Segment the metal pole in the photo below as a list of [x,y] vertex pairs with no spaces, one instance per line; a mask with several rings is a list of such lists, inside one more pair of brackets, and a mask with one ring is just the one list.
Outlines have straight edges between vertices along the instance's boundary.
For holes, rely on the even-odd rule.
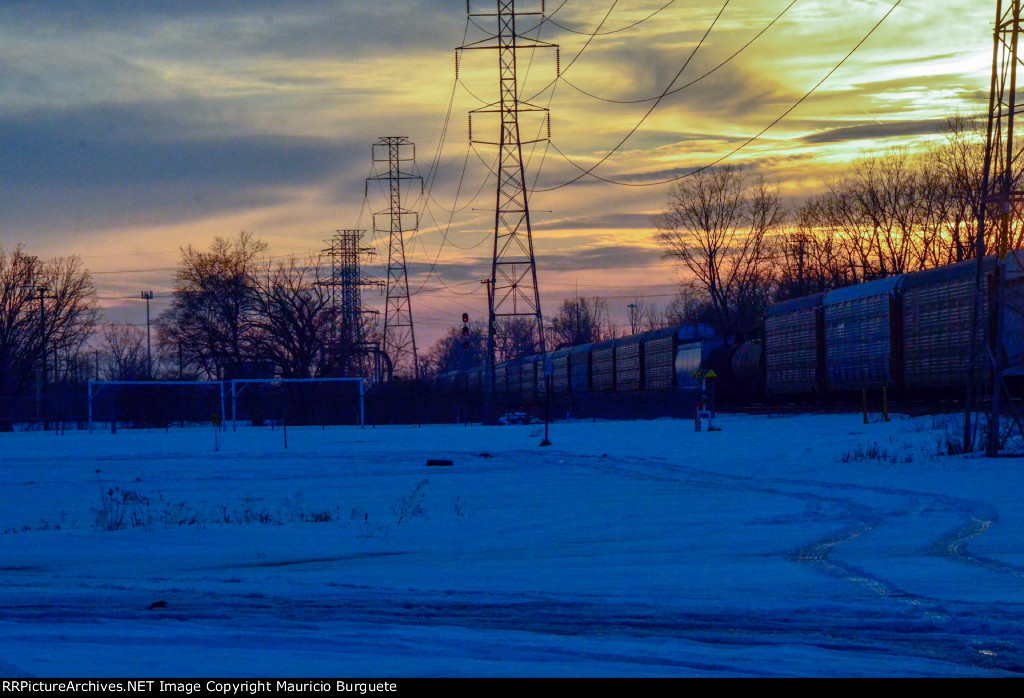
[[87,385],[88,395],[88,430],[91,435],[93,429],[93,393],[92,391],[93,381],[89,380]]
[[43,429],[47,430],[46,410],[47,362],[46,336],[45,323],[45,304],[44,306],[45,292],[49,288],[45,286],[38,287],[40,307],[40,328],[41,358],[42,364],[41,368],[40,399],[40,414],[43,424]]
[[545,429],[544,438],[540,446],[547,446],[551,445],[549,438],[550,406],[551,380],[551,375],[545,370],[545,385],[546,389],[545,410]]
[[1016,154],[1014,148],[1014,124],[1016,108],[1016,90],[1018,47],[1021,9],[1020,0],[1013,0],[1010,11],[1010,60],[1009,94],[1006,106],[1005,152],[1003,159],[1002,188],[1000,202],[1002,210],[996,267],[993,280],[994,294],[992,310],[995,316],[995,340],[993,344],[993,388],[987,456],[995,455],[1001,450],[1000,435],[1001,405],[1005,366],[1005,347],[1004,340],[1005,316],[1004,289],[1011,211],[1014,193],[1014,176],[1013,167]]
[[150,300],[154,297],[152,291],[143,291],[141,295],[146,302],[146,316],[147,338],[147,379],[152,379],[151,343],[150,307]]

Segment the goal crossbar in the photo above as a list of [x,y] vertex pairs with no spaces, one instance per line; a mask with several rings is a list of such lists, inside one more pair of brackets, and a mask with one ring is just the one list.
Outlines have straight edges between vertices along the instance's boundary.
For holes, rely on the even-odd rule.
[[232,430],[237,430],[237,398],[248,384],[303,384],[326,383],[358,383],[359,405],[359,427],[365,426],[365,413],[364,398],[369,387],[367,379],[355,377],[345,378],[264,378],[234,379],[227,381],[169,381],[147,380],[89,380],[88,385],[88,426],[90,434],[93,429],[93,400],[104,388],[112,386],[141,386],[145,385],[160,386],[216,386],[219,393],[221,420],[221,428],[225,428],[227,419],[227,401],[230,397]]
[[363,428],[365,420],[364,398],[367,390],[366,381],[362,378],[347,377],[343,378],[265,378],[235,379],[224,382],[229,384],[229,395],[231,403],[231,418],[233,431],[237,430],[237,398],[248,384],[304,384],[311,385],[315,383],[353,383],[358,384],[359,400],[359,425]]
[[91,434],[93,430],[93,402],[94,396],[99,394],[107,386],[129,385],[136,386],[145,385],[164,386],[168,385],[181,386],[193,385],[212,386],[217,385],[219,389],[221,412],[221,424],[223,425],[226,417],[225,402],[224,381],[168,381],[146,380],[89,380],[88,385],[88,429]]

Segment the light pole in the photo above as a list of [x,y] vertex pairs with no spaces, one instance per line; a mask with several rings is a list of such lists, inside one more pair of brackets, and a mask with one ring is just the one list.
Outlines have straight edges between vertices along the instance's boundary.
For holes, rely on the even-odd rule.
[[152,379],[151,346],[150,315],[150,300],[152,300],[154,296],[153,291],[142,291],[140,297],[146,301],[146,316],[147,338],[147,379]]

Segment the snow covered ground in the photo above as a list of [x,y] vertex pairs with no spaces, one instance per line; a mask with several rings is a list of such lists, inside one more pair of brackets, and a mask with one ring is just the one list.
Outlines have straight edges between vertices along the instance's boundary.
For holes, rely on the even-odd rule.
[[[864,425],[859,414],[785,417],[728,416],[718,420],[724,431],[697,434],[689,421],[558,423],[551,428],[552,447],[541,448],[538,426],[479,427],[289,428],[287,450],[280,430],[246,428],[215,435],[212,429],[102,433],[20,433],[0,435],[0,674],[41,676],[494,675],[560,676],[1001,675],[1024,673],[1024,485],[1020,461],[938,455],[948,430],[942,418],[927,417]],[[451,458],[452,467],[425,467],[429,458]]]

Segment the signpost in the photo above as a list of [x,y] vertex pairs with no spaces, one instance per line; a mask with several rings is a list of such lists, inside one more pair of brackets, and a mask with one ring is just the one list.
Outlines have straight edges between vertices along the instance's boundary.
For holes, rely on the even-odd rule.
[[[696,406],[695,413],[695,431],[698,432],[702,431],[702,421],[707,420],[707,431],[720,431],[713,424],[712,419],[714,415],[713,404],[713,380],[717,378],[717,374],[713,371],[709,369],[698,369],[691,374],[692,378],[697,379],[701,381],[701,393]],[[712,408],[709,410],[708,394],[710,388],[712,396]]]

